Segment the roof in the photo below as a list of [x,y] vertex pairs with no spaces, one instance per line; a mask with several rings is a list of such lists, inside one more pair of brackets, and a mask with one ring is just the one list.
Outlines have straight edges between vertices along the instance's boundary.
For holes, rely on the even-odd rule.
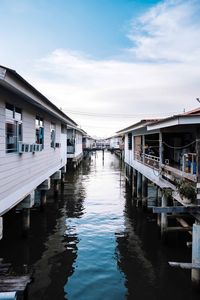
[[174,126],[179,125],[200,124],[200,109],[198,108],[193,110],[179,114],[175,115],[162,119],[159,120],[151,124],[149,124],[147,129],[150,130],[160,129],[161,128]]
[[130,131],[145,127],[146,126],[150,124],[152,124],[158,121],[158,119],[144,119],[134,124],[119,131],[117,131],[117,133],[122,134],[126,133]]
[[[17,87],[13,84],[12,80],[10,80],[9,76],[13,77],[19,81],[20,83],[24,85],[31,91],[40,99],[59,116],[66,120],[66,122],[68,122],[76,126],[77,124],[63,112],[47,98],[42,94],[28,82],[14,70],[1,65],[0,66],[0,83],[6,87],[12,89],[10,88],[17,90]],[[24,90],[19,91],[26,96],[30,98],[30,95],[26,94]],[[32,100],[34,100],[33,97]]]

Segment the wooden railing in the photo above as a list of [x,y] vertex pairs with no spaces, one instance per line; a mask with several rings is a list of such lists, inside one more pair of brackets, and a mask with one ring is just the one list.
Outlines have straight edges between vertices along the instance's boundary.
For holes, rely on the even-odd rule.
[[159,169],[160,158],[159,157],[147,154],[142,154],[138,152],[135,152],[134,155],[135,160],[142,162],[146,165],[147,165],[154,168]]
[[144,155],[144,164],[148,165],[154,168],[159,169],[160,158],[156,156],[145,154]]

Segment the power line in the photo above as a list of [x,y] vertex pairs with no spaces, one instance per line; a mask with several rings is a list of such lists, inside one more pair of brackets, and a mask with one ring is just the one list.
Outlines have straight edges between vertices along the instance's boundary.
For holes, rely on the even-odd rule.
[[66,108],[63,109],[67,112],[65,113],[70,113],[72,114],[84,116],[91,117],[100,117],[117,118],[134,118],[139,116],[148,117],[152,117],[158,115],[164,115],[162,116],[177,114],[177,112],[167,112],[169,113],[164,112],[155,114],[144,113],[130,114],[122,114],[118,113],[114,114],[110,113],[99,113],[89,112],[77,111],[69,110]]

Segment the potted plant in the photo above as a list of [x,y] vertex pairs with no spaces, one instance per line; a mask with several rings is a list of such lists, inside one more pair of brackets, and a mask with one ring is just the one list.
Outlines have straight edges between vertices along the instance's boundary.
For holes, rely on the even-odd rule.
[[189,182],[184,181],[180,184],[179,188],[179,192],[182,198],[183,202],[188,204],[194,201],[195,201],[196,197],[196,194],[195,189],[191,183]]

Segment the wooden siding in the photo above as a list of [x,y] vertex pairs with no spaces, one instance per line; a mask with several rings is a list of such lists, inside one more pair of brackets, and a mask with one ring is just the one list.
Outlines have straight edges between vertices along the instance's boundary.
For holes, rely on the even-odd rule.
[[[17,197],[21,199],[28,193],[37,186],[33,187],[33,182],[36,182],[37,185],[50,176],[50,173],[60,169],[60,168],[66,164],[66,134],[61,134],[61,122],[37,108],[16,97],[10,96],[0,91],[0,214],[2,213],[1,208],[1,203],[6,199],[14,197],[13,201],[18,201]],[[44,119],[44,149],[40,152],[19,154],[17,153],[6,153],[5,148],[5,103],[8,102],[22,109],[23,133],[23,142],[32,144],[35,143],[35,118],[37,114]],[[58,143],[62,146],[55,149],[51,147],[50,125],[52,121],[56,124],[56,143]],[[17,193],[18,190],[23,190],[24,195]]]

